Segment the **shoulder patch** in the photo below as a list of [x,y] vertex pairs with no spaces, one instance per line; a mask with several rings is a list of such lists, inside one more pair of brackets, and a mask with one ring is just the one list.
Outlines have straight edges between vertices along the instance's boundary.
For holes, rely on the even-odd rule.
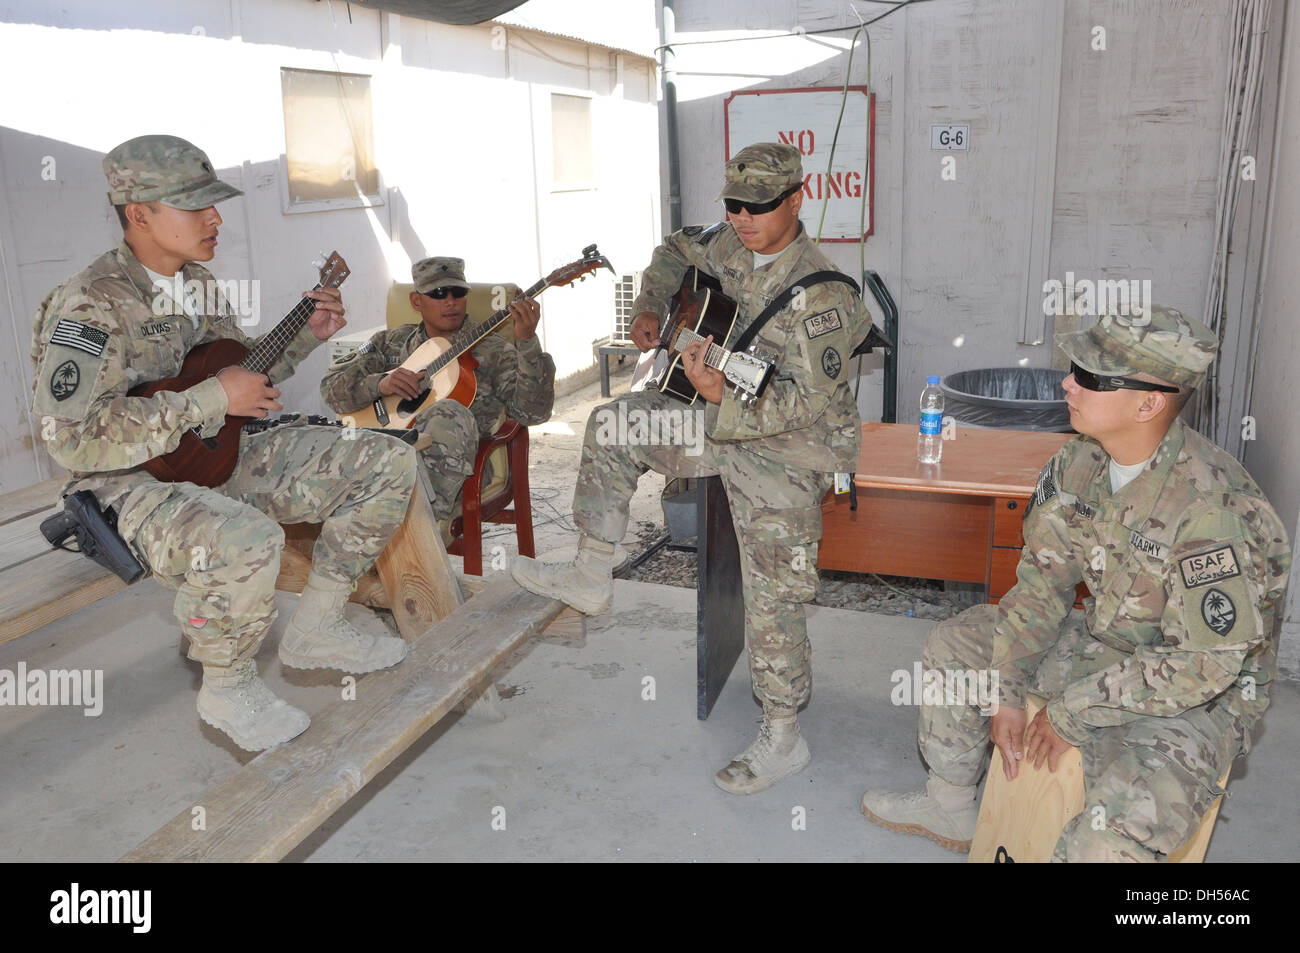
[[372,352],[374,349],[374,344],[373,340],[368,340],[354,353],[358,355],[363,355]]
[[69,359],[57,366],[50,377],[49,388],[51,395],[57,401],[63,401],[75,394],[81,382],[81,375],[79,365],[73,360]]
[[828,378],[835,379],[837,378],[842,368],[842,363],[841,358],[837,350],[833,347],[828,347],[823,352],[821,358],[821,365],[824,372]]
[[1235,605],[1227,594],[1216,588],[1211,588],[1205,594],[1201,602],[1200,610],[1203,619],[1209,628],[1219,635],[1226,637],[1235,625],[1237,614]]
[[810,339],[842,329],[843,326],[837,308],[827,310],[803,319],[807,334]]
[[60,319],[57,324],[50,338],[50,344],[57,344],[81,350],[94,356],[101,356],[109,338],[108,332],[84,323],[68,319]]
[[1057,495],[1058,489],[1052,471],[1052,463],[1049,462],[1040,473],[1035,489],[1028,500],[1022,520],[1026,520],[1035,506],[1039,506]]
[[1231,544],[1182,558],[1178,563],[1185,587],[1190,589],[1240,575],[1240,568]]

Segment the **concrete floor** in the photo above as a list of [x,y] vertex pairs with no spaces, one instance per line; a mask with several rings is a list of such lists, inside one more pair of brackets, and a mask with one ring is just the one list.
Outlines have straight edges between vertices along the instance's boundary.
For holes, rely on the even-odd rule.
[[[925,621],[822,608],[809,613],[815,675],[815,698],[801,720],[815,758],[810,768],[759,796],[732,798],[712,786],[711,774],[751,740],[759,717],[743,664],[737,667],[707,723],[694,717],[695,656],[693,592],[620,580],[613,611],[590,621],[586,646],[534,643],[498,678],[505,720],[496,724],[471,716],[447,718],[292,854],[294,860],[958,861],[926,839],[890,833],[863,820],[857,799],[865,786],[909,788],[924,780],[915,748],[915,711],[889,703],[890,672],[912,667],[929,626]],[[148,581],[0,648],[0,668],[103,668],[105,687],[104,713],[92,718],[73,708],[3,708],[0,716],[0,861],[112,861],[251,758],[201,722],[193,711],[199,667],[184,659],[170,617],[171,595]],[[1300,686],[1280,680],[1253,754],[1237,763],[1209,855],[1210,861],[1282,861],[1300,858],[1295,790],[1300,746]],[[282,622],[260,652],[259,663],[273,689],[311,713],[338,696],[338,676],[282,670],[274,655]],[[642,700],[643,677],[655,678],[655,700]],[[491,827],[495,808],[504,808],[505,831]],[[807,830],[793,830],[792,820],[801,806]],[[282,619],[297,598],[283,595]]]
[[[737,666],[708,722],[695,720],[694,592],[620,580],[613,611],[589,621],[586,646],[534,643],[497,677],[505,720],[495,724],[472,715],[446,718],[290,856],[294,860],[961,861],[925,839],[890,833],[863,820],[857,804],[865,786],[912,789],[925,779],[915,747],[916,711],[890,705],[890,672],[912,669],[930,622],[813,606],[808,617],[815,677],[815,698],[800,720],[815,758],[807,770],[760,795],[735,799],[714,788],[710,776],[753,739],[759,717],[743,662]],[[0,648],[0,669],[102,668],[106,695],[102,716],[86,717],[77,709],[0,707],[0,861],[113,861],[252,758],[199,720],[193,708],[201,669],[185,659],[167,590],[148,580]],[[1208,857],[1212,861],[1300,860],[1300,826],[1294,793],[1300,774],[1300,638],[1291,631],[1283,640],[1283,671],[1252,755],[1236,764]],[[559,401],[552,422],[532,431],[532,481],[539,553],[561,549],[577,538],[568,515],[584,424],[599,395],[595,384]],[[339,675],[281,670],[275,652],[284,622],[279,622],[258,658],[272,689],[311,713],[338,697]],[[633,502],[633,520],[661,520],[658,497],[664,478],[648,473]],[[493,527],[494,543],[515,554],[513,527]],[[655,701],[641,700],[645,676],[655,678]],[[280,595],[281,621],[291,613],[297,597]],[[505,830],[493,830],[493,808],[504,808]],[[806,830],[792,829],[796,808],[804,808]]]

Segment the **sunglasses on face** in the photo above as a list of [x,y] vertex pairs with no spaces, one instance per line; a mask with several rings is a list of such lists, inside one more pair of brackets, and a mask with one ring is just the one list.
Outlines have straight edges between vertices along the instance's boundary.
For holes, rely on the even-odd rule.
[[1179,394],[1180,388],[1168,385],[1156,384],[1127,377],[1100,375],[1083,368],[1072,362],[1071,372],[1079,386],[1092,391],[1105,392],[1126,389],[1145,391],[1158,391]]
[[743,210],[752,216],[766,214],[774,210],[782,204],[786,199],[800,190],[803,185],[796,185],[787,190],[775,199],[767,202],[759,203],[730,198],[724,199],[724,204],[727,212],[731,214],[740,214]]
[[423,294],[436,300],[443,300],[449,295],[458,300],[464,298],[468,293],[468,289],[459,287],[443,287]]

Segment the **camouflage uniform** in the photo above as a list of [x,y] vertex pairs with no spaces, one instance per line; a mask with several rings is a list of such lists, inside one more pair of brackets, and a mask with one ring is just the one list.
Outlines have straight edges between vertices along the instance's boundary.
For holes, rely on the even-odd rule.
[[[993,668],[999,674],[999,704],[1024,709],[1027,690],[1048,698],[1047,715],[1056,733],[1082,751],[1088,806],[1068,824],[1055,849],[1056,860],[1157,860],[1185,843],[1221,789],[1216,782],[1238,754],[1249,750],[1252,729],[1267,705],[1276,661],[1276,628],[1291,557],[1284,527],[1258,486],[1234,458],[1175,419],[1143,473],[1117,492],[1110,491],[1109,457],[1096,440],[1082,435],[1066,444],[1044,468],[1026,516],[1017,585],[995,606],[979,606],[935,627],[925,647],[924,666],[934,670]],[[1181,314],[1157,306],[1149,333],[1106,315],[1095,328],[1059,339],[1072,358],[1092,371],[1123,375],[1140,368],[1181,386],[1195,386],[1214,349],[1207,328],[1193,328]],[[953,785],[975,785],[987,764],[989,724],[976,707],[923,706],[920,719],[921,751],[934,774]],[[1131,355],[1142,347],[1176,363],[1161,371]],[[1091,591],[1082,617],[1069,615],[1080,581]],[[1104,809],[1105,830],[1092,830],[1095,806]]]
[[[199,295],[197,315],[190,316],[156,293],[143,266],[124,242],[49,293],[36,313],[31,356],[36,370],[33,409],[52,457],[71,472],[66,490],[91,489],[102,506],[117,507],[120,533],[161,582],[178,590],[174,611],[190,643],[190,658],[221,667],[253,655],[275,617],[274,587],[284,535],[276,522],[324,521],[314,555],[317,570],[340,582],[354,582],[371,564],[404,518],[414,480],[414,456],[406,445],[383,436],[359,432],[352,441],[333,428],[283,427],[242,438],[237,466],[227,483],[214,489],[157,481],[142,469],[143,462],[175,449],[184,430],[198,427],[208,437],[223,425],[228,403],[222,384],[213,377],[181,392],[161,392],[149,398],[127,396],[136,384],[177,376],[186,353],[198,345],[226,337],[249,343],[222,297]],[[202,170],[171,167],[195,209],[239,192],[216,180],[204,155]],[[272,381],[282,380],[319,343],[305,325],[269,372]],[[165,178],[151,194],[139,182],[123,181],[105,160],[114,204],[169,197]],[[182,160],[199,151],[173,137],[143,137],[117,148],[173,148]],[[183,267],[184,278],[210,284],[211,273],[193,262]],[[194,191],[191,172],[212,177],[211,186]],[[166,154],[150,157],[155,165],[167,165]]]
[[[754,692],[765,703],[794,708],[808,700],[811,688],[810,652],[802,603],[812,602],[817,593],[817,545],[821,535],[821,504],[836,471],[856,470],[860,436],[859,414],[849,385],[849,355],[871,326],[865,308],[846,285],[837,282],[814,285],[771,318],[759,333],[756,343],[779,360],[765,396],[752,407],[743,406],[728,389],[721,403],[701,410],[707,434],[703,453],[691,457],[681,445],[648,445],[599,439],[601,419],[667,409],[684,410],[686,405],[657,392],[635,392],[597,408],[589,418],[573,504],[574,520],[583,533],[612,544],[622,540],[627,528],[629,502],[641,474],[649,467],[670,476],[722,475],[740,548],[746,607],[746,633]],[[688,227],[670,235],[654,253],[632,312],[652,311],[664,317],[689,265],[718,278],[725,293],[739,304],[739,315],[728,342],[733,342],[773,298],[804,275],[834,268],[803,229],[777,259],[756,270],[753,255],[727,223],[712,228]],[[729,167],[728,182],[740,178]]]
[[[431,478],[436,516],[442,520],[453,513],[464,481],[472,473],[479,440],[494,433],[506,416],[528,426],[549,421],[554,401],[555,361],[543,351],[537,336],[509,345],[495,331],[477,344],[471,353],[477,360],[477,390],[469,409],[451,399],[436,400],[423,412],[416,426],[434,439],[434,445],[419,454]],[[321,393],[327,404],[340,415],[352,412],[379,399],[378,382],[387,373],[404,362],[429,337],[423,321],[376,333],[361,349],[333,363],[321,383]]]

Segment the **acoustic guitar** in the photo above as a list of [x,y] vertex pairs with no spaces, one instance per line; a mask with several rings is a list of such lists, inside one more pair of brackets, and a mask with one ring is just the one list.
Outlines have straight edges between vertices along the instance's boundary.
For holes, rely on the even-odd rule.
[[[412,427],[422,409],[438,399],[451,398],[469,407],[476,387],[472,372],[478,362],[467,352],[512,315],[507,306],[481,322],[464,327],[449,337],[432,337],[416,348],[400,366],[416,374],[425,373],[425,388],[416,398],[402,398],[395,395],[383,396],[346,416],[358,427],[399,429]],[[555,270],[521,293],[516,299],[533,298],[549,287],[572,284],[601,267],[615,270],[594,244],[583,249],[582,258]]]
[[723,347],[733,329],[738,312],[737,303],[722,292],[720,284],[710,275],[690,266],[673,300],[672,309],[661,335],[661,346],[642,355],[633,376],[632,390],[655,389],[690,404],[695,402],[698,392],[685,373],[680,356],[687,347],[712,335],[714,340],[705,353],[704,361],[708,366],[721,371],[734,388],[736,396],[743,402],[751,404],[763,395],[774,370],[775,361],[752,345],[748,351],[732,352]]
[[[284,318],[251,349],[236,339],[223,338],[196,347],[185,356],[179,376],[136,386],[128,392],[129,396],[150,397],[161,391],[181,392],[213,376],[227,367],[237,365],[264,375],[306,323],[315,308],[315,300],[305,296]],[[156,479],[166,482],[191,482],[204,487],[215,487],[227,482],[237,463],[239,443],[243,424],[255,418],[228,415],[216,437],[201,438],[197,427],[183,432],[177,450],[148,460],[142,466]],[[338,252],[332,252],[320,268],[320,280],[314,290],[339,287],[351,272]]]

